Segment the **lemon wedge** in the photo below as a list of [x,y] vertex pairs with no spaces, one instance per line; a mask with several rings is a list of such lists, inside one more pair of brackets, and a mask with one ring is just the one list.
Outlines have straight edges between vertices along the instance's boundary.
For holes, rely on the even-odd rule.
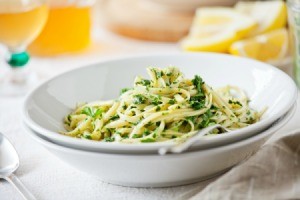
[[263,33],[273,30],[285,27],[285,26],[287,22],[287,11],[286,6],[284,2],[280,0],[275,0],[273,1],[258,1],[250,2],[240,1],[235,5],[235,9],[239,12],[243,14],[245,14],[253,18],[258,24],[258,25],[254,30],[249,33],[249,36],[252,36]]
[[189,36],[183,39],[181,43],[182,48],[187,51],[198,51],[219,52],[227,52],[230,45],[238,39],[237,35],[233,32],[231,31],[227,31],[229,32],[225,32],[217,34],[208,34],[206,35],[202,34],[201,37],[191,37]]
[[236,32],[237,36],[242,37],[255,29],[257,25],[255,21],[251,18],[238,12],[231,8],[221,7],[215,7],[211,8],[201,8],[197,9],[196,13],[190,32],[190,36],[196,36],[202,33],[216,32],[220,32],[224,31],[229,30]]
[[248,57],[262,61],[271,63],[275,63],[282,59],[286,58],[288,51],[288,34],[287,30],[283,28],[284,29],[279,29],[247,39],[235,42],[230,46],[229,52],[234,55]]
[[218,7],[212,8],[201,8],[197,9],[196,14],[194,19],[188,36],[183,40],[181,44],[183,48],[188,51],[204,51],[223,52],[227,52],[228,48],[233,42],[238,40],[246,35],[257,27],[256,21],[249,17],[239,13],[232,8]]

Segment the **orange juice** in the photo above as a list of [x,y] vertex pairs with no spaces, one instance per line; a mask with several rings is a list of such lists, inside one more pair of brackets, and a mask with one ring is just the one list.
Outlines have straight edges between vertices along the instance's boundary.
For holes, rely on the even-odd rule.
[[15,51],[17,49],[23,48],[35,39],[40,32],[46,21],[48,13],[48,9],[45,5],[41,5],[30,9],[24,10],[6,11],[0,10],[0,43],[4,44],[10,49]]
[[90,44],[90,35],[91,21],[90,17],[91,8],[90,6],[78,7],[75,5],[71,5],[64,7],[54,7],[50,8],[48,20],[43,30],[34,42],[30,45],[29,50],[32,54],[45,56],[76,52],[82,50]]

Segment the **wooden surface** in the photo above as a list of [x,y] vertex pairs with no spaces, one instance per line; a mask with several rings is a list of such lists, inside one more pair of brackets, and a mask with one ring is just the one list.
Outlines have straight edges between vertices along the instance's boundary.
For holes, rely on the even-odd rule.
[[179,40],[188,33],[189,28],[192,22],[194,12],[177,12],[168,10],[154,4],[147,3],[147,1],[133,0],[107,0],[102,3],[100,12],[103,19],[107,28],[112,31],[126,36],[140,39],[144,40],[157,41],[174,42]]

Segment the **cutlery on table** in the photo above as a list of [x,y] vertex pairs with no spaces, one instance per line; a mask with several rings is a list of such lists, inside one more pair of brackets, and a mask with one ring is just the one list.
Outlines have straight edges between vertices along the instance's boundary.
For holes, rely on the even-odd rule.
[[164,155],[169,152],[172,153],[181,153],[188,149],[190,147],[197,141],[203,137],[203,136],[216,129],[218,129],[223,132],[229,132],[230,130],[218,124],[212,126],[210,126],[201,130],[197,133],[191,137],[186,140],[185,142],[173,145],[168,147],[163,147],[159,148],[158,152],[160,155]]
[[17,153],[15,149],[8,139],[0,132],[0,178],[7,180],[10,183],[15,187],[25,200],[37,200],[23,184],[23,183],[12,173],[16,171],[19,166],[19,158]]

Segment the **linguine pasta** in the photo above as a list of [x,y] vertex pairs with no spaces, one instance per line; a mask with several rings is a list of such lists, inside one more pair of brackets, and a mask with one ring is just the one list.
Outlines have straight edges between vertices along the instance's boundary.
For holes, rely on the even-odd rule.
[[[249,100],[243,91],[236,87],[232,86],[228,86],[215,90],[203,82],[200,76],[196,76],[192,79],[186,79],[183,74],[177,67],[158,68],[150,67],[147,70],[151,80],[139,76],[135,79],[133,88],[126,88],[122,89],[120,97],[116,100],[104,101],[98,101],[80,105],[70,114],[64,118],[65,126],[67,131],[62,133],[69,136],[93,140],[111,142],[136,143],[159,142],[173,139],[177,140],[187,138],[197,133],[201,129],[216,124],[220,124],[225,127],[232,130],[242,128],[254,123],[259,120],[264,111],[258,112],[249,107]],[[210,134],[220,134],[216,131]]]

